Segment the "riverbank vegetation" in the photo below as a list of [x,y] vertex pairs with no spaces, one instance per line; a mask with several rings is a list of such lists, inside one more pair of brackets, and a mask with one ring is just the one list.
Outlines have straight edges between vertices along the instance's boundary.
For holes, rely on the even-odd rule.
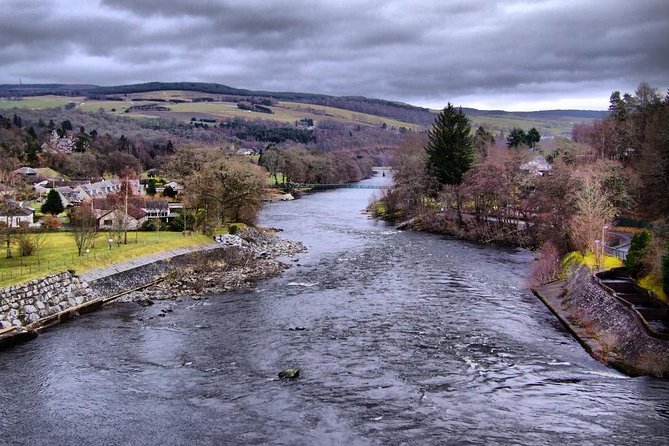
[[621,255],[616,246],[627,241],[626,233],[640,231],[626,223],[614,226],[623,219],[642,220],[649,229],[647,242],[635,258],[639,265],[634,271],[637,278],[650,277],[644,280],[660,284],[662,258],[666,258],[669,221],[669,133],[669,95],[664,96],[643,82],[633,94],[615,92],[611,95],[609,117],[591,124],[574,125],[572,139],[537,143],[536,129],[511,134],[532,136],[532,143],[515,140],[502,145],[483,127],[473,130],[464,113],[450,105],[443,110],[427,135],[408,134],[394,156],[395,187],[381,198],[386,218],[409,222],[409,227],[451,234],[480,242],[508,244],[536,249],[546,268],[536,273],[541,282],[557,277],[561,257],[571,251],[594,256],[596,264],[601,266],[606,251]]

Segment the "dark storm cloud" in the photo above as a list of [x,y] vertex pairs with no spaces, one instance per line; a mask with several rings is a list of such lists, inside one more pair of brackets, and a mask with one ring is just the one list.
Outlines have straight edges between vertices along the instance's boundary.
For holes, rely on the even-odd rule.
[[642,80],[666,90],[669,78],[669,2],[662,0],[614,1],[490,1],[480,0],[418,1],[345,0],[321,2],[308,1],[140,0],[65,1],[0,1],[5,13],[0,18],[0,82],[74,82],[113,84],[159,80],[190,80],[222,83],[243,88],[318,92],[342,95],[364,95],[419,103],[442,104],[450,99],[512,106],[519,103],[603,96],[603,105],[612,89],[630,90]]

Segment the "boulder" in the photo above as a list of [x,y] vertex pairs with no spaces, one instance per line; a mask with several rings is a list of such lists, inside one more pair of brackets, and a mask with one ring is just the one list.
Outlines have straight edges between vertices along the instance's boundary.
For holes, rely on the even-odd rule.
[[31,314],[36,312],[37,311],[35,307],[31,305],[28,305],[24,307],[24,312],[27,314]]
[[284,379],[294,379],[298,378],[300,373],[300,369],[298,368],[288,368],[278,373],[279,378]]

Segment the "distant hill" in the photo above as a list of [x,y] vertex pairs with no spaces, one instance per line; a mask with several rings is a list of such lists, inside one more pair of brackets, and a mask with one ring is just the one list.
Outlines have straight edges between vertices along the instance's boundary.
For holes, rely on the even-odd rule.
[[[335,96],[308,93],[257,91],[237,88],[215,83],[179,82],[151,82],[147,83],[113,86],[100,86],[85,84],[0,84],[0,97],[13,98],[50,95],[94,98],[166,91],[182,91],[195,92],[229,98],[268,98],[280,101],[323,106],[392,119],[399,122],[428,127],[434,122],[435,112],[425,108],[399,102],[356,96]],[[483,125],[495,131],[507,131],[514,127],[528,128],[537,127],[542,135],[557,136],[570,136],[573,123],[589,122],[604,118],[607,112],[603,111],[573,110],[554,110],[523,112],[510,112],[499,110],[481,110],[470,108],[462,108],[476,126]]]

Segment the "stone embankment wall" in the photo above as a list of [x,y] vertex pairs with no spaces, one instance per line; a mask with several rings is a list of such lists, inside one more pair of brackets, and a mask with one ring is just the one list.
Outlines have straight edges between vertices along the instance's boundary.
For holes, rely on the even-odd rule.
[[0,290],[0,328],[8,328],[12,326],[21,327],[62,311],[97,298],[86,282],[70,272],[64,272],[18,285],[8,287]]
[[583,269],[571,275],[567,282],[566,292],[562,298],[561,306],[571,323],[575,324],[591,336],[591,345],[593,356],[631,375],[645,374],[660,377],[669,378],[669,341],[655,336],[647,330],[636,313],[599,286],[589,271]]
[[152,262],[119,272],[107,275],[104,277],[90,281],[90,287],[97,294],[106,298],[141,287],[145,286],[169,273],[199,262],[219,259],[221,256],[229,247],[224,245],[215,248],[202,251],[197,251],[179,255],[166,259],[157,260]]

